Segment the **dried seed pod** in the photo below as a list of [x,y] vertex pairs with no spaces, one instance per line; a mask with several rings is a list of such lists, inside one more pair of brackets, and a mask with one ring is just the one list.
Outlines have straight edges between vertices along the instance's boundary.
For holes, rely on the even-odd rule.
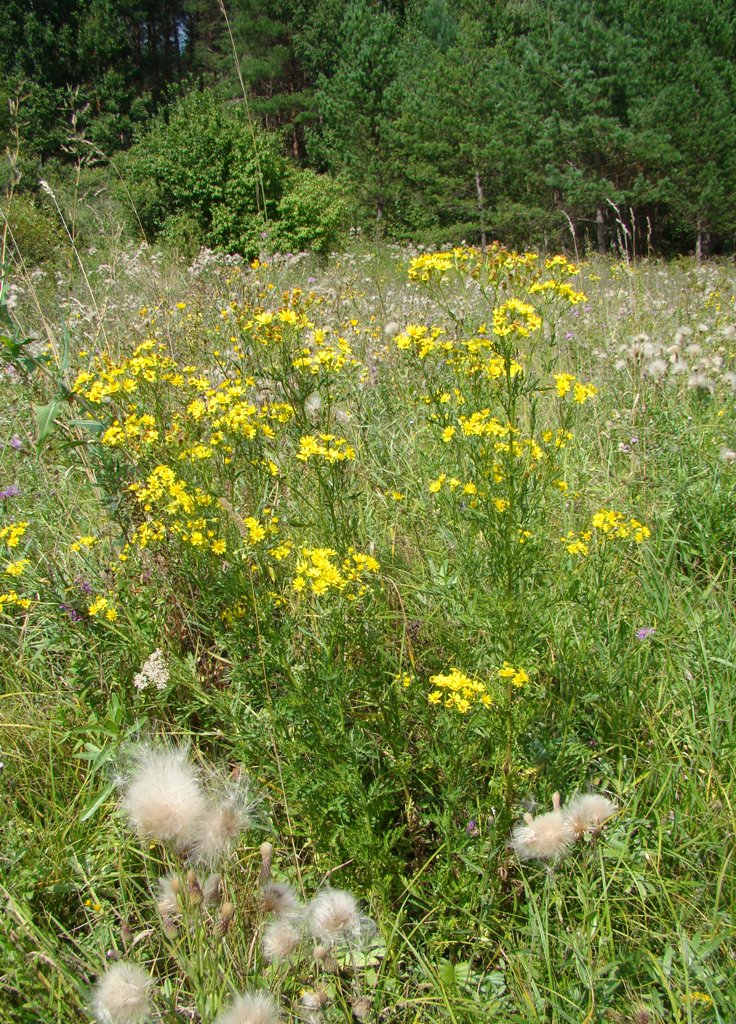
[[229,902],[222,903],[214,931],[216,936],[221,937],[225,936],[230,926],[235,915],[235,907],[233,903]]
[[359,1021],[365,1021],[368,1019],[370,1012],[372,1003],[370,997],[364,996],[353,1001],[351,1008],[353,1017]]
[[203,893],[195,872],[190,869],[187,873],[186,879],[188,892],[190,901],[193,906],[198,906],[202,903],[203,897]]
[[260,845],[261,866],[259,884],[262,886],[271,880],[272,867],[272,863],[274,848],[270,842],[265,842]]
[[208,875],[203,887],[203,898],[205,906],[215,906],[219,904],[222,898],[222,876],[218,873]]

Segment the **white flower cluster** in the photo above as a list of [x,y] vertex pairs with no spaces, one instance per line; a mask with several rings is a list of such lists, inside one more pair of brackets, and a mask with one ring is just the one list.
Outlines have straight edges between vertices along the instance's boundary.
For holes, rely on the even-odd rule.
[[133,679],[133,686],[140,691],[142,691],[153,685],[157,690],[164,690],[169,682],[170,674],[166,663],[164,654],[161,649],[156,649],[148,658]]

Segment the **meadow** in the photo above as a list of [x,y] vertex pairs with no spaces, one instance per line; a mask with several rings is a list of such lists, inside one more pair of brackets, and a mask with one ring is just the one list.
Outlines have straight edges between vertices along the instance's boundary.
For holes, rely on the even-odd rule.
[[56,268],[9,267],[3,280],[1,319],[0,635],[2,788],[0,1021],[89,1020],[266,1024],[270,1021],[547,1024],[732,1022],[736,1013],[734,534],[736,527],[736,271],[732,263],[594,258],[462,247],[436,252],[359,245],[324,262],[294,255],[249,262],[204,250],[191,266],[155,249],[120,245],[75,254]]

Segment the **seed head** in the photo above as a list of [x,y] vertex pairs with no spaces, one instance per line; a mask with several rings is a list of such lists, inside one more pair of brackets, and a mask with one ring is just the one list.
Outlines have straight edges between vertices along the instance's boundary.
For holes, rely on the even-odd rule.
[[266,929],[263,938],[263,951],[265,959],[269,962],[288,960],[298,947],[301,940],[300,932],[289,919],[275,919]]
[[143,838],[171,842],[179,851],[189,846],[197,834],[200,822],[206,810],[206,804],[195,769],[187,760],[186,751],[169,748],[141,747],[136,755],[136,765],[124,790],[121,805],[129,820]]
[[153,980],[141,966],[124,961],[119,961],[111,966],[101,977],[95,986],[93,1002],[93,1011],[100,1024],[141,1024],[150,1014],[149,992],[153,984]]
[[214,864],[229,853],[236,843],[242,831],[250,825],[254,802],[250,796],[247,782],[234,780],[229,783],[225,796],[217,803],[207,809],[199,821],[189,852],[189,858],[197,863]]
[[286,882],[269,882],[261,889],[261,902],[264,913],[273,914],[279,917],[290,917],[300,914],[303,908],[292,886]]
[[216,1020],[216,1024],[277,1024],[279,1017],[278,1005],[270,994],[263,992],[254,992],[237,996],[233,1002],[221,1011]]
[[570,823],[560,810],[554,810],[534,818],[526,816],[524,825],[518,825],[513,831],[510,845],[521,861],[535,859],[546,860],[556,858],[563,854],[573,841],[573,833]]
[[606,797],[598,794],[578,795],[569,802],[564,809],[564,815],[570,826],[573,836],[577,840],[587,833],[595,835],[599,832],[602,826],[617,810],[616,805]]
[[329,888],[316,895],[309,906],[310,926],[313,935],[324,943],[330,945],[341,939],[345,939],[358,934],[360,930],[360,916],[355,898],[347,891]]

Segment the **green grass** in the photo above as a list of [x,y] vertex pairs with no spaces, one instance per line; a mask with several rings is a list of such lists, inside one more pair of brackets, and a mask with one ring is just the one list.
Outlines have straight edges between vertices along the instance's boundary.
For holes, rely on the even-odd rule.
[[[0,501],[0,524],[30,522],[17,549],[3,551],[4,560],[28,557],[26,572],[7,584],[31,602],[0,617],[2,783],[8,809],[2,823],[2,1021],[86,1020],[90,989],[115,949],[140,962],[158,979],[161,1020],[213,1020],[224,987],[259,977],[295,1015],[301,987],[327,984],[326,1022],[351,1019],[351,1003],[368,994],[372,1019],[405,1022],[731,1022],[736,1005],[734,833],[734,494],[732,369],[736,366],[736,275],[728,265],[593,262],[572,279],[588,300],[544,320],[545,342],[523,362],[529,392],[466,378],[464,407],[437,398],[459,382],[442,360],[419,360],[393,342],[407,324],[438,324],[457,339],[472,337],[493,310],[467,279],[449,277],[441,298],[406,280],[407,253],[368,250],[341,255],[320,269],[305,261],[255,268],[214,265],[196,276],[149,253],[111,252],[102,267],[87,258],[95,305],[83,281],[15,278],[24,291],[12,315],[21,335],[49,339],[57,357],[68,329],[69,368],[51,358],[47,374],[7,371],[0,400],[1,489],[16,483],[21,493]],[[115,774],[126,746],[150,738],[188,744],[199,763],[245,770],[262,798],[259,819],[223,871],[237,917],[222,946],[202,953],[211,984],[163,937],[150,891],[168,853],[140,845],[116,810]],[[191,363],[215,385],[237,365],[254,378],[255,405],[290,400],[295,416],[268,436],[233,441],[232,459],[179,460],[215,417],[194,421],[185,409],[201,390],[142,384],[132,399],[153,416],[161,436],[149,445],[112,448],[75,421],[93,414],[107,425],[126,411],[119,394],[97,406],[64,399],[57,429],[38,445],[31,408],[50,402],[100,350],[121,363],[149,336],[181,367]],[[380,926],[380,950],[331,974],[309,960],[290,973],[265,966],[258,949],[263,926],[254,901],[259,845],[274,842],[279,873],[312,894],[325,880],[355,893]],[[585,790],[607,793],[620,808],[597,839],[577,844],[559,864],[520,863],[506,843],[521,814]],[[295,286],[315,294],[309,318],[348,340],[357,364],[328,376],[291,367],[302,343],[294,332],[280,348],[255,342],[249,306],[277,311]],[[167,464],[188,483],[226,501],[208,512],[228,548],[222,557],[180,539],[156,498],[147,513],[128,487]],[[511,399],[523,435],[565,426],[575,437],[536,465],[493,452],[490,442],[440,438],[445,424],[484,407],[506,417]],[[293,586],[300,548],[335,548],[340,563],[351,545],[380,563],[361,597],[297,595]],[[598,509],[616,509],[652,530],[643,544],[609,540],[581,560],[567,554],[561,536],[582,530]],[[462,713],[430,703],[431,677],[452,666],[487,685],[494,703]],[[516,519],[478,507],[445,482],[435,496],[428,485],[441,474],[501,488]],[[296,459],[301,436],[323,432],[346,438],[357,457],[333,464]],[[556,367],[598,387],[596,398],[574,409],[555,397],[548,355],[554,326]],[[132,678],[157,647],[165,652],[171,679],[163,691],[135,689]],[[157,515],[167,522],[167,539],[141,549],[133,531]],[[496,675],[505,659],[528,670],[531,681],[517,691]],[[656,359],[673,360],[676,345],[689,371],[659,378]],[[247,517],[267,525],[275,513],[279,533],[252,543]],[[87,611],[95,596],[106,596],[116,619]],[[280,561],[267,550],[288,537],[294,550]],[[492,462],[501,458],[507,481],[492,485]],[[71,543],[86,534],[96,542],[75,552]]]

